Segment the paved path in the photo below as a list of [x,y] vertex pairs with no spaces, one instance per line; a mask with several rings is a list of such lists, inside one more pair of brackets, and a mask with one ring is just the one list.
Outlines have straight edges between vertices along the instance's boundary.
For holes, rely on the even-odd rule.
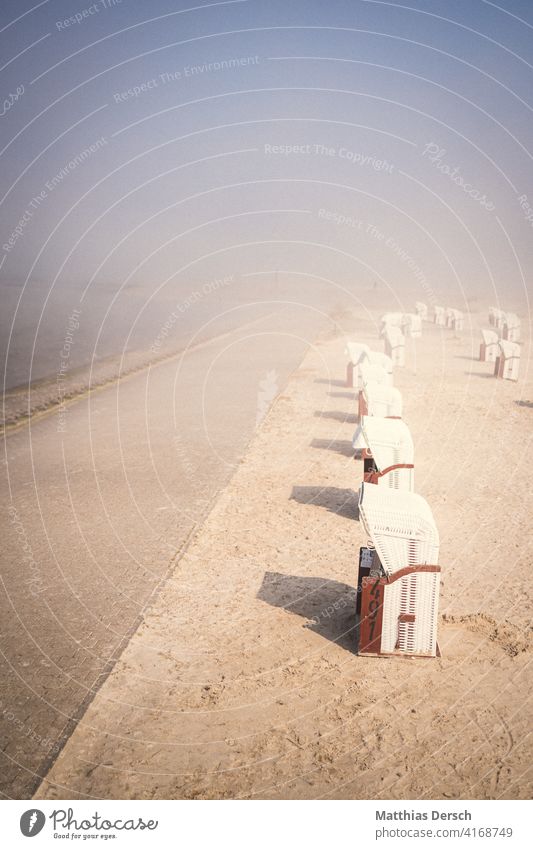
[[226,484],[243,453],[256,424],[303,355],[308,340],[314,338],[323,317],[300,308],[258,306],[243,309],[241,326],[187,353],[73,401],[62,415],[57,410],[7,433],[0,486],[5,507],[2,521],[0,671],[3,683],[0,708],[1,756],[0,789],[7,798],[30,796],[138,625],[143,611],[164,581],[189,537],[205,515],[217,492]]

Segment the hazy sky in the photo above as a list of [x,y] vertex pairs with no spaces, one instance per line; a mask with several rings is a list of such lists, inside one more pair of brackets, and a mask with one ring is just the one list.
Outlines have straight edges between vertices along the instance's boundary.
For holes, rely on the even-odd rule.
[[368,287],[374,279],[398,292],[412,291],[423,299],[462,304],[471,296],[525,308],[533,261],[533,4],[529,2],[424,2],[249,0],[213,3],[125,0],[17,2],[3,0],[0,42],[2,48],[1,219],[0,252],[5,335],[15,310],[22,333],[45,311],[68,311],[93,296],[96,311],[117,294],[122,316],[153,299],[184,297],[203,282],[233,274],[249,281],[251,295],[278,268],[305,298],[304,282],[324,278],[343,288]]

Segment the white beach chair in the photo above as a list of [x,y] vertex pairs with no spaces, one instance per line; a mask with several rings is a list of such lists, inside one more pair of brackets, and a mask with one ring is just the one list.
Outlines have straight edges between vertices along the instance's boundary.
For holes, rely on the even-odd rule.
[[359,653],[368,654],[437,656],[437,624],[440,581],[439,552],[439,535],[429,506],[421,496],[412,492],[383,488],[371,483],[363,483],[360,490],[359,516],[375,550],[375,555],[366,575],[361,576],[358,583],[361,593],[361,609]]
[[505,313],[501,309],[494,307],[489,307],[489,322],[496,330],[502,329],[505,321]]
[[387,327],[397,327],[401,328],[403,322],[403,318],[404,314],[401,312],[388,312],[390,313],[383,314],[380,319],[380,328],[379,335],[382,337]]
[[451,329],[458,330],[463,329],[464,323],[464,314],[460,311],[454,308],[446,308],[446,326]]
[[391,359],[394,366],[405,366],[405,337],[400,328],[395,326],[387,326],[384,335],[384,346],[385,352]]
[[520,320],[516,314],[507,312],[505,315],[502,332],[503,339],[508,341],[517,342],[520,338],[520,330],[521,324]]
[[480,345],[479,359],[483,362],[495,362],[499,351],[499,340],[498,333],[494,330],[488,330],[482,329],[481,332],[483,341]]
[[[354,387],[354,373],[356,368],[362,357],[371,350],[368,345],[361,343],[348,342],[345,351],[349,358],[347,366],[347,376],[346,380],[347,386],[351,388]],[[360,388],[357,385],[356,388]]]
[[423,302],[417,301],[415,304],[415,310],[422,320],[427,320],[428,316],[428,309],[427,305]]
[[405,422],[399,419],[371,416],[363,416],[359,425],[360,437],[357,431],[354,440],[354,447],[362,447],[364,451],[364,481],[384,487],[414,491],[414,445],[409,429]]
[[372,365],[380,365],[388,374],[392,375],[393,371],[393,363],[392,358],[385,353],[370,350],[361,359],[360,363],[368,361]]
[[369,382],[377,383],[387,386],[393,386],[393,375],[385,370],[383,366],[377,363],[370,362],[368,358],[363,358],[357,366],[359,375],[360,385],[362,389]]
[[422,334],[422,323],[421,316],[415,313],[406,313],[403,318],[402,329],[405,335],[414,338],[419,338]]
[[450,328],[458,331],[464,329],[464,314],[459,310],[452,308],[447,308],[445,313],[446,317],[446,326]]
[[399,390],[394,387],[369,381],[359,393],[359,420],[363,416],[374,416],[396,418],[401,418],[402,414],[402,396]]
[[520,357],[521,349],[518,343],[500,339],[499,342],[499,353],[496,359],[495,366],[494,376],[500,378],[511,380],[518,380],[519,373]]
[[444,307],[438,306],[434,306],[434,323],[439,326],[446,326],[446,312]]

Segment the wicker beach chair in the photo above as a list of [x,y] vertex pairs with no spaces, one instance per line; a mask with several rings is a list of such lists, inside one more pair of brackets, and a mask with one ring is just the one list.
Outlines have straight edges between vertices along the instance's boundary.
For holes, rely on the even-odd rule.
[[464,314],[462,311],[455,309],[453,314],[452,327],[455,331],[460,331],[464,329]]
[[494,330],[489,330],[481,329],[482,340],[480,347],[479,359],[483,362],[495,362],[499,351],[499,340],[498,333]]
[[438,306],[434,306],[434,323],[439,326],[446,326],[446,312],[444,307]]
[[502,335],[503,339],[512,342],[518,342],[520,338],[520,332],[521,324],[520,320],[516,314],[507,312],[504,319],[502,331]]
[[373,365],[379,365],[391,376],[393,372],[393,363],[392,358],[385,353],[371,350],[362,356],[361,362],[367,362]]
[[384,346],[385,352],[391,359],[394,366],[405,366],[405,337],[401,329],[395,326],[387,326],[384,335]]
[[359,420],[364,416],[373,416],[397,418],[401,418],[402,414],[402,397],[400,391],[396,388],[392,386],[369,381],[359,393]]
[[360,490],[359,515],[372,546],[361,551],[358,590],[361,597],[359,647],[359,654],[435,656],[438,652],[437,637],[438,602],[440,582],[439,551],[439,535],[429,506],[421,496],[412,492],[383,488],[371,483],[363,483]]
[[421,316],[415,313],[406,313],[403,318],[402,329],[405,335],[414,338],[419,338],[422,334],[422,321]]
[[396,327],[401,328],[402,326],[404,315],[402,312],[390,312],[382,315],[380,319],[379,332],[380,337],[383,336],[387,328],[392,327]]
[[418,301],[415,304],[415,312],[419,315],[422,320],[427,320],[428,316],[428,308],[426,304],[422,302]]
[[358,365],[358,373],[361,389],[369,382],[377,383],[382,385],[389,386],[393,386],[393,375],[387,371],[383,366],[378,363],[373,363],[365,356]]
[[519,375],[520,355],[521,351],[519,343],[499,339],[499,353],[496,358],[494,376],[500,378],[517,381]]
[[354,385],[354,380],[356,372],[356,368],[361,359],[370,349],[368,345],[361,343],[348,342],[346,346],[346,350],[345,352],[348,356],[347,372],[346,381],[348,387],[353,388],[359,388],[356,383]]
[[364,481],[384,487],[412,491],[414,490],[414,445],[408,426],[400,419],[372,416],[363,416],[359,425],[360,435],[356,432],[354,439],[354,446],[363,448],[364,472]]
[[505,320],[505,313],[501,309],[494,307],[489,307],[489,324],[498,330],[503,329],[504,324]]

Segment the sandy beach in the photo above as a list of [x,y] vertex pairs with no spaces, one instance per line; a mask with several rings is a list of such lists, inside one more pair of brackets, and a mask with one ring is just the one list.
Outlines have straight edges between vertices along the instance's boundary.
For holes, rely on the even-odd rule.
[[414,437],[416,490],[430,502],[440,533],[442,580],[438,638],[442,657],[435,659],[366,658],[356,655],[355,589],[359,546],[367,541],[357,514],[357,492],[362,476],[362,461],[354,460],[351,442],[356,423],[355,393],[345,386],[345,339],[362,341],[381,351],[376,328],[380,311],[338,315],[336,329],[323,332],[276,398],[229,483],[175,565],[167,581],[36,793],[36,798],[274,798],[469,799],[530,798],[532,790],[530,725],[531,597],[531,422],[533,399],[529,329],[523,315],[522,363],[519,383],[493,379],[491,365],[476,360],[481,328],[487,326],[486,306],[473,306],[462,334],[424,323],[422,339],[408,340],[406,367],[396,370],[395,383],[404,396],[404,417]]

